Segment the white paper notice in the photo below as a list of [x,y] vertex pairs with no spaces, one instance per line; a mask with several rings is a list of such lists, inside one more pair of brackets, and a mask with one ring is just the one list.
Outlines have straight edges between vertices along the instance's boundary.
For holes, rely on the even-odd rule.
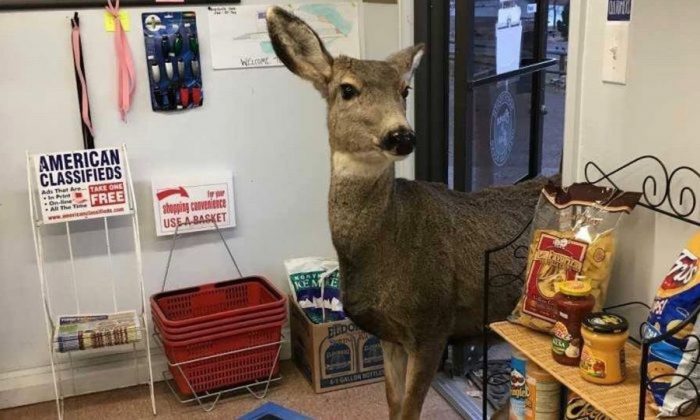
[[[249,5],[245,6],[209,6],[209,26],[213,69],[233,69],[278,66],[282,66],[273,49],[267,33],[266,11],[270,5]],[[331,54],[336,55],[342,54],[355,57],[360,56],[360,39],[358,26],[359,6],[355,3],[308,3],[283,6],[309,24],[318,34]]]
[[152,179],[152,189],[157,236],[173,235],[178,226],[178,234],[183,233],[211,230],[235,227],[233,184],[231,172],[224,171],[216,173],[162,177]]
[[521,46],[522,36],[521,13],[521,8],[515,5],[512,7],[499,9],[498,16],[498,21],[496,25],[496,70],[498,74],[518,69],[520,65]]

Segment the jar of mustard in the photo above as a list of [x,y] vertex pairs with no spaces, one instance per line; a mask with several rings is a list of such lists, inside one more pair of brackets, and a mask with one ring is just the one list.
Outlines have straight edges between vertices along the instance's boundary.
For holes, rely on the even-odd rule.
[[581,376],[588,381],[599,384],[614,384],[624,381],[626,375],[624,347],[628,337],[628,322],[620,316],[603,312],[596,312],[590,314],[584,319],[581,330],[584,343],[579,366]]

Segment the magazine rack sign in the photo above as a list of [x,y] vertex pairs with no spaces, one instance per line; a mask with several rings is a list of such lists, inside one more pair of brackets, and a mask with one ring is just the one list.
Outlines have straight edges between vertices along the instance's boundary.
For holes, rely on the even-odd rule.
[[38,154],[33,156],[33,164],[35,173],[43,223],[58,223],[126,214],[130,212],[130,205],[127,191],[125,161],[121,148],[105,148],[47,154]]

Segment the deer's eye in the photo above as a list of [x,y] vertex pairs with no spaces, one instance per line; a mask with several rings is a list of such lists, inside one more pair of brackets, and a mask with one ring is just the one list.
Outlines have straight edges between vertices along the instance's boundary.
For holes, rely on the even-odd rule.
[[409,96],[409,92],[410,92],[411,88],[410,86],[406,86],[403,90],[401,94],[404,99],[405,99]]
[[341,84],[340,88],[341,92],[341,95],[344,100],[349,100],[359,95],[359,91],[353,86],[349,84]]

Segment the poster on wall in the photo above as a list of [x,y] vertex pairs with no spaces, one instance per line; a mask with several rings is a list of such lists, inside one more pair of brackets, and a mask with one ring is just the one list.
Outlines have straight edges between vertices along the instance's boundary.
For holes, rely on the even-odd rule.
[[36,175],[38,193],[43,223],[59,223],[87,219],[121,215],[129,213],[130,208],[126,177],[125,157],[120,148],[105,148],[47,154],[33,155],[33,165]]
[[[243,6],[209,6],[209,35],[211,46],[213,69],[234,69],[281,66],[282,64],[275,54],[267,32],[266,11],[271,5],[247,5]],[[331,54],[336,55],[342,54],[354,57],[360,57],[359,11],[358,4],[351,2],[346,3],[314,3],[281,5],[308,23],[318,34]]]
[[175,234],[176,227],[178,234],[211,230],[236,227],[235,218],[232,172],[222,171],[195,175],[169,176],[157,177],[152,180],[152,192],[157,236],[165,236]]

